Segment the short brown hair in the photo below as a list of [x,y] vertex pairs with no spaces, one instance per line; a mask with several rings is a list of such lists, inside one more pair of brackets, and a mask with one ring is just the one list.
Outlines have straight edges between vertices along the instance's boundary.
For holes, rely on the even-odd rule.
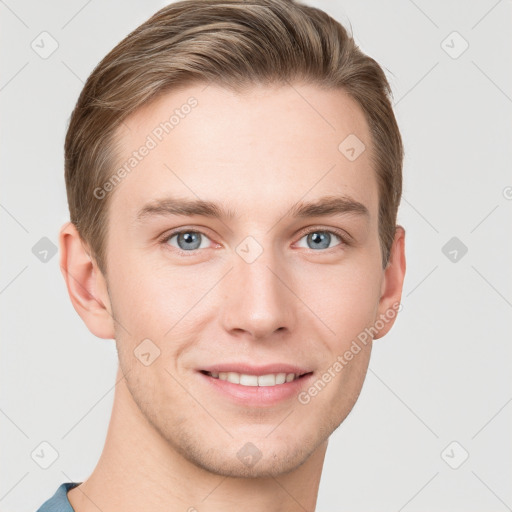
[[147,102],[178,86],[201,82],[214,83],[236,90],[255,84],[287,83],[297,80],[328,88],[341,88],[353,98],[363,111],[372,136],[373,148],[372,154],[379,190],[379,233],[383,267],[387,265],[396,228],[396,217],[401,195],[403,151],[402,142],[390,100],[391,89],[383,71],[376,61],[363,53],[342,25],[321,10],[301,4],[294,0],[184,0],[166,6],[133,31],[102,59],[88,78],[72,113],[65,141],[65,176],[70,219],[88,246],[101,271],[106,275],[106,249],[109,196],[98,200],[93,191],[103,185],[113,173],[115,164],[116,130],[126,117]]

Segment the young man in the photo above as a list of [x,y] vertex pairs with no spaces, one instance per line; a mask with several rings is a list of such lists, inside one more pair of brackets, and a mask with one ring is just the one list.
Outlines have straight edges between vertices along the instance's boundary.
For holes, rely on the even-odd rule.
[[112,415],[103,452],[94,472],[83,482],[65,482],[39,511],[230,511],[243,506],[246,511],[314,510],[329,436],[348,415],[359,395],[366,373],[373,341],[389,332],[399,308],[405,270],[404,229],[395,223],[401,193],[402,145],[383,71],[375,61],[361,53],[342,26],[321,11],[289,0],[188,0],[166,6],[128,36],[104,58],[87,81],[72,115],[66,139],[66,182],[71,221],[60,229],[61,268],[74,307],[94,336],[115,340],[120,363]]

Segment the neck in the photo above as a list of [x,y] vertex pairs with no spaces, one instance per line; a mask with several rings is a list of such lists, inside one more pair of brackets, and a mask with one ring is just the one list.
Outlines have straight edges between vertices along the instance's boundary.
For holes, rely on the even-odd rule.
[[90,477],[79,486],[68,492],[68,498],[75,512],[90,512],[118,510],[133,512],[148,510],[155,512],[167,512],[177,510],[193,512],[238,511],[242,502],[245,512],[261,511],[274,512],[311,511],[315,509],[321,473],[327,445],[327,440],[300,466],[289,472],[275,477],[255,478],[234,478],[215,474],[193,464],[176,451],[145,418],[133,400],[119,370],[111,418],[103,451],[96,467]]

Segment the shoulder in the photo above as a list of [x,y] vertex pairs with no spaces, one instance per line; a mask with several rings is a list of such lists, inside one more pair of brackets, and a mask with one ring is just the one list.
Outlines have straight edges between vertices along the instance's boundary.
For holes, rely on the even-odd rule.
[[65,482],[60,485],[53,496],[43,503],[40,507],[36,512],[74,512],[67,497],[67,492],[80,484],[82,482]]

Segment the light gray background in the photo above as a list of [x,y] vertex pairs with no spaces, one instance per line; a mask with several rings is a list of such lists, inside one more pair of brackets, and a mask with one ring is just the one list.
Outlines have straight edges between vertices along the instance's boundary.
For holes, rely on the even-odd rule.
[[[511,242],[512,176],[510,172],[512,123],[511,1],[313,1],[308,3],[324,9],[352,30],[361,48],[384,67],[394,90],[396,112],[406,148],[404,194],[398,220],[406,229],[408,267],[403,296],[403,310],[390,334],[375,343],[367,379],[359,399],[348,418],[331,438],[319,494],[317,511],[512,511],[512,402],[510,327],[512,300]],[[58,266],[58,254],[43,263],[31,250],[45,236],[57,245],[59,228],[68,218],[63,172],[63,144],[67,122],[85,80],[102,57],[140,23],[166,4],[162,1],[81,0],[44,2],[0,0],[0,81],[2,185],[0,199],[2,238],[0,293],[2,319],[0,408],[1,454],[0,510],[33,511],[65,481],[81,481],[88,477],[100,455],[110,415],[117,362],[114,342],[97,338],[90,334],[72,307]],[[60,455],[48,469],[42,469],[30,456],[46,440]],[[58,49],[45,60],[30,47],[44,30],[58,42]],[[469,249],[453,263],[441,249],[454,236]],[[458,58],[464,40],[451,32],[456,31],[470,46]],[[458,465],[467,450],[469,457],[457,470],[449,467]]]

